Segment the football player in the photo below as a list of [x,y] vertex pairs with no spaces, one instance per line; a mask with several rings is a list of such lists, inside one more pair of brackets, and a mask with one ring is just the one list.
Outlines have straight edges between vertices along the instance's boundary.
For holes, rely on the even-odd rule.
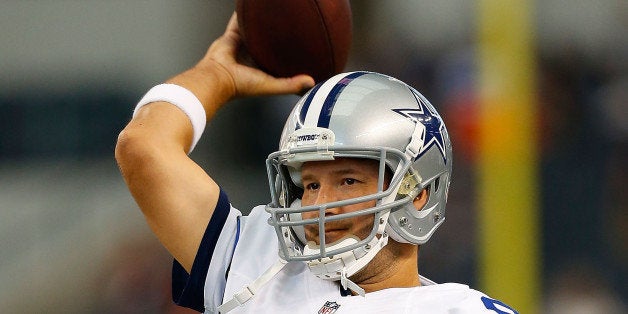
[[[306,75],[284,78],[274,78],[255,68],[239,62],[242,46],[236,18],[232,17],[225,33],[211,45],[205,57],[194,67],[151,89],[137,105],[133,118],[120,134],[116,148],[117,161],[130,190],[153,231],[175,259],[173,274],[173,292],[176,303],[207,313],[246,312],[281,313],[517,313],[506,305],[464,285],[455,283],[437,284],[419,275],[417,263],[419,249],[445,220],[445,210],[452,169],[452,148],[443,120],[425,97],[413,88],[395,78],[372,72],[342,73],[314,86],[313,79]],[[230,99],[243,96],[297,93],[309,89],[297,103],[287,120],[276,152],[270,154],[266,162],[272,202],[253,208],[247,217],[229,203],[227,193],[188,156],[200,138],[206,122]]]

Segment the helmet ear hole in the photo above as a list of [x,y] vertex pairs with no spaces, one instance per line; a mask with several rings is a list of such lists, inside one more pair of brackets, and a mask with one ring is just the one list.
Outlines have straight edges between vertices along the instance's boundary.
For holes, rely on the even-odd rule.
[[414,204],[417,211],[420,211],[424,209],[428,202],[430,194],[430,186],[428,186],[421,190],[420,190],[414,200]]
[[438,192],[439,189],[440,177],[437,177],[434,181],[434,192]]

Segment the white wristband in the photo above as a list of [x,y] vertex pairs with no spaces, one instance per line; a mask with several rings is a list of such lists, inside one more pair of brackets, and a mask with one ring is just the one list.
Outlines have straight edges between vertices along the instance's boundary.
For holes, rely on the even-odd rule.
[[193,129],[193,139],[188,152],[190,154],[200,139],[206,125],[206,114],[202,104],[199,100],[192,92],[185,88],[174,84],[160,84],[150,89],[139,102],[136,106],[133,115],[135,117],[140,108],[150,103],[164,101],[162,102],[167,102],[177,107],[187,115],[191,122]]

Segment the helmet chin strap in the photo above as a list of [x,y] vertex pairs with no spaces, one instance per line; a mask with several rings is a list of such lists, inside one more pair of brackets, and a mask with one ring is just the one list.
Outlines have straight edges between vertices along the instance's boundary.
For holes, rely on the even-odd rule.
[[365,295],[365,290],[349,279],[347,277],[356,273],[370,262],[381,249],[386,245],[388,241],[388,237],[386,233],[383,233],[380,238],[376,241],[375,246],[361,259],[356,263],[348,267],[344,267],[341,271],[340,281],[341,285],[344,289],[349,289],[358,294],[364,297]]
[[[345,289],[349,289],[358,294],[364,296],[366,291],[348,278],[356,273],[369,263],[380,250],[388,243],[388,234],[382,233],[379,238],[375,237],[366,245],[334,256],[321,259],[313,260],[306,262],[313,274],[319,278],[327,280],[340,280],[341,286]],[[328,248],[330,251],[335,249],[345,247],[357,243],[359,240],[354,236],[349,236]],[[320,252],[320,246],[310,242],[304,248],[304,254],[316,254]]]
[[282,269],[288,262],[280,258],[280,259],[255,280],[249,284],[245,286],[230,299],[222,304],[217,308],[219,313],[223,314],[228,312],[244,304],[254,297],[256,293]]
[[365,296],[365,290],[355,283],[347,278],[346,272],[346,268],[342,268],[341,275],[340,279],[341,285],[345,290],[349,289],[363,297]]

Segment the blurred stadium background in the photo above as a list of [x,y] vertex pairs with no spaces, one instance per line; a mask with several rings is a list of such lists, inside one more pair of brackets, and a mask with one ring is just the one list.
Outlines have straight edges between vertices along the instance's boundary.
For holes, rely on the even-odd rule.
[[[620,0],[585,0],[495,1],[491,5],[522,4],[530,10],[529,27],[522,30],[531,40],[525,65],[532,72],[530,97],[534,115],[526,124],[534,130],[531,170],[534,187],[529,190],[531,220],[521,223],[536,235],[517,234],[537,241],[532,245],[513,244],[494,234],[483,240],[482,198],[492,198],[482,187],[482,127],[479,123],[482,105],[480,73],[482,65],[493,62],[478,54],[480,17],[478,4],[492,1],[354,1],[354,45],[347,70],[364,69],[387,73],[410,83],[422,91],[443,114],[453,140],[455,159],[447,222],[421,252],[420,271],[435,280],[463,282],[532,313],[625,313],[628,291],[628,175],[625,164],[628,159],[628,3]],[[221,33],[235,5],[229,1],[71,1],[67,0],[9,1],[0,2],[0,176],[0,307],[3,313],[185,313],[170,302],[170,258],[149,231],[119,175],[112,155],[117,134],[129,119],[135,103],[149,87],[189,67],[203,55],[208,44]],[[293,96],[236,101],[211,122],[193,157],[227,189],[235,206],[245,210],[268,200],[263,158],[274,149]],[[529,268],[528,285],[504,279],[505,285],[535,290],[527,299],[491,288],[491,269],[486,269],[484,252],[531,256],[525,263],[512,262],[508,268]],[[501,186],[502,191],[520,189],[518,179]]]

